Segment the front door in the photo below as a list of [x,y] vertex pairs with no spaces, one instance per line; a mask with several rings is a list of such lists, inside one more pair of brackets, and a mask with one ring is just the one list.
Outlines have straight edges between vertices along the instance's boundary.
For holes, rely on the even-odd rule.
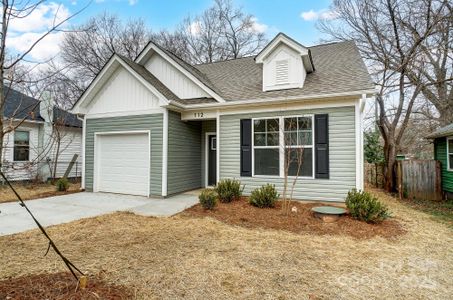
[[216,136],[214,135],[209,135],[208,138],[208,185],[213,187],[216,183],[216,172],[217,174],[216,165],[216,144],[217,146],[216,140]]

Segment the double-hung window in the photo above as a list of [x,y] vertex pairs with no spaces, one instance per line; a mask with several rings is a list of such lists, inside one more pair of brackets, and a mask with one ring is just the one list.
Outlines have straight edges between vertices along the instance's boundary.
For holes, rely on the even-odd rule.
[[279,136],[280,132],[279,128],[280,120],[279,118],[268,118],[264,119],[255,119],[253,122],[253,140],[254,162],[254,175],[268,175],[279,176],[280,172],[279,144]]
[[295,116],[293,117],[284,117],[284,167],[287,171],[289,176],[313,177],[313,116]]
[[29,141],[30,133],[27,131],[15,131],[14,134],[14,161],[29,161]]
[[289,176],[313,177],[313,150],[314,146],[313,135],[313,115],[305,116],[277,117],[271,118],[253,119],[253,175],[278,176],[284,177],[286,170]]
[[453,171],[453,137],[449,138],[447,138],[447,153],[448,169],[449,171]]

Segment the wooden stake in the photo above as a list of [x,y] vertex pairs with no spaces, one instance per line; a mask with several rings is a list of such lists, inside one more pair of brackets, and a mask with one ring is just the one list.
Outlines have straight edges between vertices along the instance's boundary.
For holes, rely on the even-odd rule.
[[82,288],[82,290],[86,288],[87,284],[87,277],[85,276],[80,276],[79,281],[79,286],[81,290]]

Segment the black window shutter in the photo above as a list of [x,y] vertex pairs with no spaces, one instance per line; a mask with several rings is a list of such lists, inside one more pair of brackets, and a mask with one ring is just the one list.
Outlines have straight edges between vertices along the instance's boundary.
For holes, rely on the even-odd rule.
[[252,144],[251,145],[252,137],[252,124],[251,119],[241,119],[240,122],[240,163],[241,167],[240,174],[241,176],[250,177],[252,176],[252,148],[251,150]]
[[315,178],[329,179],[329,153],[328,124],[328,114],[316,114],[315,117]]

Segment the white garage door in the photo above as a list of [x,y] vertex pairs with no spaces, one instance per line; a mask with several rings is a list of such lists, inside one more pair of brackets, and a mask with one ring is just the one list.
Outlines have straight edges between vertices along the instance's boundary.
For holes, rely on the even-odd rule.
[[96,158],[97,162],[95,162],[97,169],[95,172],[96,176],[95,184],[97,187],[96,191],[149,196],[149,170],[150,165],[149,138],[148,133],[126,133],[124,134],[107,134],[97,135],[96,140]]

